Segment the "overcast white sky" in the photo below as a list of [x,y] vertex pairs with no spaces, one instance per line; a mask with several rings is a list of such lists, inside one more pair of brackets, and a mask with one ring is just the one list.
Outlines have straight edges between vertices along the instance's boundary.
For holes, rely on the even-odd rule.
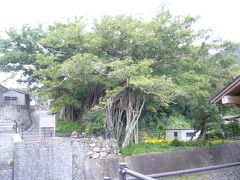
[[[174,15],[186,15],[199,16],[201,17],[197,25],[198,28],[209,28],[213,29],[216,35],[228,40],[231,40],[235,42],[240,42],[240,25],[239,21],[240,17],[240,0],[0,0],[0,32],[10,27],[19,27],[24,24],[35,24],[45,22],[50,22],[76,16],[98,17],[107,14],[123,14],[141,15],[147,19],[151,18],[164,2]],[[2,83],[8,86],[15,87],[16,83],[12,80],[7,83]],[[4,75],[0,73],[0,83],[4,79]]]

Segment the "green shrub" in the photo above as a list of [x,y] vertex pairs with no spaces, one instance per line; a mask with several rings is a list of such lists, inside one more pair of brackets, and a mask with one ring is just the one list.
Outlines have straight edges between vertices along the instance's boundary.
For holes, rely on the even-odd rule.
[[171,143],[171,145],[176,147],[183,146],[184,146],[184,142],[182,141],[177,140],[179,139],[174,139]]
[[84,130],[84,126],[78,122],[68,120],[64,120],[58,119],[56,122],[56,131],[59,133],[71,133],[73,131],[82,131]]
[[223,128],[225,136],[228,137],[240,136],[240,124],[236,122],[231,122],[231,123],[224,125]]
[[205,137],[206,140],[216,139],[223,138],[223,131],[220,129],[216,129],[206,132]]
[[150,137],[160,138],[164,138],[165,134],[165,130],[161,127],[157,127],[159,128],[147,128],[141,129],[139,134],[145,134]]
[[99,111],[94,111],[92,112],[88,112],[84,117],[85,123],[86,121],[86,126],[88,129],[93,131],[94,132],[98,132],[103,130],[104,128],[104,126],[106,122],[106,116],[103,112]]
[[185,116],[181,114],[176,114],[178,115],[172,115],[168,118],[168,122],[169,120],[167,127],[165,128],[190,128],[191,126],[189,122],[191,121],[185,117]]
[[188,141],[184,142],[185,146],[194,147],[199,147],[206,146],[208,142],[209,141],[203,140],[198,140],[194,141]]

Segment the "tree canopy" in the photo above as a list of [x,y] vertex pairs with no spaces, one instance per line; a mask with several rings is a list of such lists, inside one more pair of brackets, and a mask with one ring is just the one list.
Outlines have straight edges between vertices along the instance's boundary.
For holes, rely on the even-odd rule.
[[151,21],[145,21],[140,18],[122,15],[114,16],[105,16],[90,25],[81,20],[63,23],[56,23],[49,25],[46,31],[41,26],[36,28],[25,26],[19,31],[11,29],[7,32],[8,38],[0,38],[0,70],[7,72],[22,72],[28,85],[38,91],[39,95],[53,100],[51,107],[54,112],[58,113],[61,118],[78,121],[86,123],[85,115],[90,112],[101,112],[105,120],[101,121],[105,129],[121,142],[122,146],[126,146],[132,142],[138,142],[138,125],[141,118],[148,114],[160,116],[163,112],[167,113],[169,107],[191,119],[190,123],[198,129],[204,131],[206,127],[206,119],[214,120],[219,110],[215,105],[210,105],[208,99],[239,73],[239,67],[237,63],[237,56],[233,53],[237,46],[230,42],[211,38],[211,32],[204,30],[196,31],[192,28],[198,18],[187,16],[174,16],[168,11],[162,10]]

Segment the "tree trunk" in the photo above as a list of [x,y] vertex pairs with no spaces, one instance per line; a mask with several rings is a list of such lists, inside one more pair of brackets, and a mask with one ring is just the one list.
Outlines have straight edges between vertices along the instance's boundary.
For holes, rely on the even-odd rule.
[[77,108],[73,106],[69,105],[64,106],[61,110],[59,117],[63,119],[66,119],[74,121],[78,121],[83,123],[83,118],[84,114],[90,110],[93,107],[99,103],[99,99],[105,95],[105,88],[102,86],[93,86],[90,88],[90,92],[86,99],[81,103],[83,104],[81,108]]
[[[138,121],[145,103],[145,97],[140,93],[130,88],[126,88],[124,91],[114,95],[111,97],[106,108],[107,120],[107,130],[111,132],[112,136],[119,140],[122,133],[123,128],[123,124],[125,124],[126,125],[125,130],[125,137],[124,135],[122,146],[124,147],[128,145],[133,141],[138,144]],[[125,120],[125,122],[122,121]]]
[[199,129],[195,131],[192,136],[190,140],[191,141],[192,141],[194,137],[200,130]]
[[200,139],[204,139],[205,131],[206,130],[201,130],[200,134],[197,139],[200,140]]

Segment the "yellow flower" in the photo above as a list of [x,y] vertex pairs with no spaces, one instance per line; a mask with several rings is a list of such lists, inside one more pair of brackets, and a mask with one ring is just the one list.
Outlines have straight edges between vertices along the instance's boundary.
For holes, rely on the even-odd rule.
[[229,141],[225,140],[217,139],[218,140],[213,140],[208,142],[208,145],[213,145],[226,143]]
[[153,138],[147,137],[143,137],[144,141],[143,142],[147,144],[169,144],[173,141],[167,139],[163,139]]

